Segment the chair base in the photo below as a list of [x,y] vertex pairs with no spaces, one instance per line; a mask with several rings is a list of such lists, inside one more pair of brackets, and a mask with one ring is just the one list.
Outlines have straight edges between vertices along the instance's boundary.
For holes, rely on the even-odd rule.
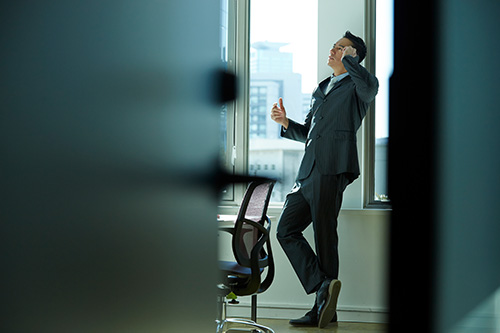
[[[227,304],[225,296],[227,293],[228,288],[223,285],[218,285],[218,291],[219,289],[217,304],[218,302],[218,311],[216,323],[217,325],[216,333],[221,333],[243,331],[249,332],[268,333],[276,333],[271,328],[258,324],[253,320],[238,318],[226,318],[227,310]],[[252,311],[252,315],[256,317],[256,312]]]
[[[247,332],[270,333],[276,333],[271,328],[258,324],[252,320],[237,318],[228,318],[218,323],[217,328],[217,333],[221,333],[241,331]],[[234,325],[236,327],[230,327]]]

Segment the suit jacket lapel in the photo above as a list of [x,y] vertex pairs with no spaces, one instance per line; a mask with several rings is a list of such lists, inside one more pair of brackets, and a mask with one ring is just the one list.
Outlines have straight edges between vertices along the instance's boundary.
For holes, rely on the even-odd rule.
[[325,96],[324,92],[329,82],[329,78],[327,78],[325,79],[319,83],[318,87],[313,95],[319,95],[319,97],[324,98]]

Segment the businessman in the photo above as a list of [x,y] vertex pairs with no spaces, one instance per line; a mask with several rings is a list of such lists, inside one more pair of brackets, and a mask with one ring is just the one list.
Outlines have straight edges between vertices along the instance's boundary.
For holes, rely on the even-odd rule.
[[[332,76],[321,81],[313,93],[310,109],[303,124],[288,118],[282,98],[272,106],[271,118],[281,126],[281,136],[290,139],[305,143],[305,151],[294,186],[287,196],[277,229],[277,238],[288,258],[307,294],[317,293],[313,309],[300,318],[290,320],[290,324],[296,326],[316,326],[323,328],[329,323],[337,320],[336,309],[341,283],[338,279],[339,264],[338,251],[337,219],[341,208],[343,193],[346,187],[360,175],[357,152],[356,133],[359,128],[368,108],[378,91],[378,80],[360,64],[366,55],[367,49],[363,40],[347,31],[343,37],[335,43],[329,53],[328,64],[333,70]],[[314,230],[314,250],[304,237],[303,232],[312,222]]]

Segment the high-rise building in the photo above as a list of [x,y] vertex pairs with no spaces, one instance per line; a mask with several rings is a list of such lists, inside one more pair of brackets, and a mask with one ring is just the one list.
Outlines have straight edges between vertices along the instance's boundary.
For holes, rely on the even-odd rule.
[[265,42],[252,43],[250,67],[250,87],[249,152],[249,173],[253,175],[259,175],[277,178],[278,182],[274,188],[271,201],[284,201],[286,195],[292,187],[303,154],[304,146],[300,143],[280,138],[280,126],[270,118],[270,111],[273,105],[282,96],[288,117],[301,122],[304,118],[304,104],[309,105],[311,96],[302,95],[301,75],[293,72],[293,53],[281,52],[281,48],[287,45],[286,43]]
[[250,86],[250,138],[256,137],[261,138],[279,138],[279,127],[275,122],[270,119],[269,114],[271,107],[281,97],[283,98],[289,118],[298,119],[302,119],[302,108],[301,75],[293,72],[293,53],[281,52],[280,48],[287,45],[286,43],[275,43],[274,42],[257,42],[252,44],[250,68],[251,75]]
[[252,48],[250,62],[250,73],[293,73],[293,53],[282,52],[280,50],[281,47],[288,45],[288,43],[280,43],[265,41],[252,43]]

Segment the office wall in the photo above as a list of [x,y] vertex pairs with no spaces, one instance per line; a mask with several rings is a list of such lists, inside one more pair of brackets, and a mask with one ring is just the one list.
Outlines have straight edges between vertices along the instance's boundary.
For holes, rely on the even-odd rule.
[[[339,278],[343,284],[338,303],[339,320],[344,321],[377,322],[387,322],[388,318],[387,293],[387,278],[388,262],[387,257],[388,235],[388,213],[383,211],[351,210],[345,209],[340,212],[338,229],[339,237],[340,271]],[[269,290],[258,296],[258,316],[266,318],[289,318],[300,317],[312,307],[314,300],[314,295],[306,295],[287,258],[279,245],[275,235],[276,227],[281,209],[277,207],[269,209],[269,214],[272,218],[272,242],[276,268],[275,280]],[[250,312],[249,306],[250,302],[249,297],[240,297],[240,305],[227,307],[229,315],[240,316],[249,316]],[[230,261],[232,252],[230,238],[227,234],[219,234],[219,257]],[[313,232],[310,226],[304,233],[309,242],[313,244]],[[234,213],[234,211],[224,209],[223,213]]]
[[[348,320],[372,322],[386,322],[388,309],[386,300],[387,288],[387,259],[389,211],[363,210],[362,186],[363,178],[361,177],[346,189],[342,211],[339,217],[339,226],[340,278],[343,284],[338,303],[339,313],[339,320]],[[285,255],[281,249],[275,237],[276,226],[282,207],[271,207],[269,211],[273,224],[273,248],[276,265],[276,277],[270,289],[258,297],[258,315],[263,317],[280,318],[300,317],[311,308],[314,301],[314,295],[306,295]],[[329,49],[347,30],[364,37],[364,0],[318,0],[318,81],[330,75],[332,69],[326,65]],[[241,305],[229,307],[229,315],[249,316],[248,300],[241,298]],[[231,252],[227,236],[220,236],[220,254],[227,259]],[[362,129],[358,134],[358,141],[360,152],[360,163],[363,163],[361,152],[363,148]],[[306,237],[313,245],[313,233],[311,227],[304,232]],[[227,209],[225,213],[235,213]]]

